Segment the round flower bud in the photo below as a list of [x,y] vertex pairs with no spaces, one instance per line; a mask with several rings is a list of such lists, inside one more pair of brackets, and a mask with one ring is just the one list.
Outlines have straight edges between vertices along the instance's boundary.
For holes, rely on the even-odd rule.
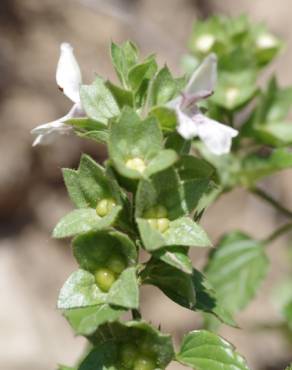
[[138,173],[143,173],[145,171],[146,167],[146,165],[143,159],[137,157],[135,158],[134,158],[127,160],[126,164],[126,168],[127,167],[131,169],[140,172]]
[[130,343],[127,343],[122,346],[120,353],[120,358],[123,366],[128,369],[132,369],[136,360],[138,356],[138,352],[137,348],[134,344]]
[[113,199],[102,199],[97,203],[96,212],[98,216],[103,217],[110,213],[112,209],[113,209],[116,204],[115,200]]
[[95,271],[95,279],[98,286],[103,292],[108,292],[115,281],[116,279],[114,273],[110,270],[106,268],[101,268]]
[[170,222],[168,218],[159,218],[161,219],[157,219],[157,230],[162,233],[163,233],[167,230],[168,230]]
[[153,370],[157,367],[155,361],[151,358],[147,356],[141,355],[136,359],[136,360],[134,363],[133,370]]
[[125,259],[122,255],[117,254],[113,254],[109,259],[107,263],[107,267],[113,272],[116,274],[119,274],[126,269],[127,265]]

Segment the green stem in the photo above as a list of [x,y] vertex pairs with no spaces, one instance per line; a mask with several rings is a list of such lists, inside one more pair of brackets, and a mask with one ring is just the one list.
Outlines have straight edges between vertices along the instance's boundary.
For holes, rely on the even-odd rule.
[[268,244],[274,241],[281,236],[290,231],[292,231],[292,223],[290,222],[281,226],[277,229],[265,239],[263,240],[264,244]]
[[250,189],[251,192],[274,207],[288,218],[292,218],[292,211],[291,211],[282,205],[267,193],[261,189],[257,188],[253,188],[255,189]]

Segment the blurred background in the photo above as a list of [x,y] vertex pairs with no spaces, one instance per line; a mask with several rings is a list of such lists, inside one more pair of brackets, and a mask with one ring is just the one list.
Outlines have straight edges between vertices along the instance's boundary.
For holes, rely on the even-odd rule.
[[[262,0],[247,1],[243,0],[61,0],[0,0],[0,267],[0,368],[4,370],[47,370],[56,368],[56,363],[72,364],[82,352],[84,341],[80,338],[74,338],[69,327],[55,307],[58,291],[67,277],[76,267],[68,244],[52,240],[49,235],[57,220],[72,208],[65,191],[61,176],[60,167],[77,167],[81,151],[89,153],[99,161],[106,155],[101,148],[73,137],[61,137],[51,146],[32,148],[30,130],[38,124],[53,120],[67,112],[71,103],[59,92],[55,83],[55,69],[59,54],[59,44],[64,41],[72,42],[83,73],[84,82],[91,82],[95,72],[110,78],[115,78],[109,60],[109,41],[119,42],[130,39],[138,44],[144,54],[157,53],[160,64],[166,62],[178,75],[181,55],[186,51],[186,44],[194,20],[213,14],[239,15],[246,12],[253,20],[266,22],[273,33],[284,39],[288,46],[269,72],[276,72],[282,85],[292,84],[292,47],[291,0]],[[241,329],[222,328],[221,334],[236,345],[241,353],[245,355],[251,368],[259,370],[281,370],[292,358],[292,345],[279,330],[274,330],[281,319],[270,298],[274,283],[284,278],[290,268],[287,253],[290,241],[283,238],[269,248],[272,266],[261,292],[254,301],[238,318]],[[203,224],[215,243],[223,232],[238,228],[260,238],[266,236],[282,219],[273,209],[241,190],[237,190],[219,200],[204,216]],[[154,288],[144,287],[142,294],[143,315],[155,324],[161,323],[163,331],[174,332],[177,344],[185,331],[197,328],[201,325],[200,316],[173,304]],[[285,171],[264,182],[263,186],[284,204],[292,210],[291,171]],[[197,253],[192,256],[196,266],[201,267],[205,255]],[[184,368],[174,364],[168,369],[176,370]]]

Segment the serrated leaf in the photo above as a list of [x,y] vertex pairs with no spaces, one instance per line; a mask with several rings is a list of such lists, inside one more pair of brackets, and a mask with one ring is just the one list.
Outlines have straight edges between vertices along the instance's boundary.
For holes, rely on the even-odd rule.
[[211,255],[205,270],[206,276],[214,288],[218,298],[219,304],[232,314],[236,313],[245,307],[255,295],[267,272],[268,264],[268,259],[261,243],[240,232],[234,232],[224,237]]
[[104,81],[98,76],[91,85],[82,85],[80,89],[80,94],[82,105],[88,117],[94,120],[102,123],[107,124],[109,119],[114,117],[118,115],[120,111],[118,106],[111,92],[106,86]]
[[144,284],[151,284],[158,287],[162,291],[171,299],[175,302],[187,308],[192,309],[195,307],[196,301],[196,293],[190,275],[187,274],[169,265],[158,260],[152,260],[152,262],[148,264],[146,268],[142,274],[142,279]]
[[204,330],[195,330],[185,336],[179,352],[176,357],[178,361],[197,370],[250,370],[243,357],[239,355],[231,344],[217,335]]
[[93,306],[82,308],[69,309],[63,312],[63,314],[66,318],[77,335],[82,335],[87,336],[93,334],[97,330],[99,326],[107,322],[112,322],[117,320],[120,316],[127,311],[124,309],[108,305],[109,304],[102,304],[104,305]]
[[180,305],[194,311],[200,311],[213,314],[220,320],[228,325],[235,326],[235,323],[229,313],[222,307],[218,304],[215,292],[212,288],[204,275],[196,269],[192,269],[191,275],[161,261],[152,259],[145,269],[142,273],[142,279],[144,284],[151,284],[157,287],[163,291],[165,295]]
[[71,237],[78,234],[82,234],[86,233],[90,231],[96,231],[108,228],[113,225],[117,218],[121,210],[121,206],[115,206],[110,212],[109,214],[103,217],[99,217],[96,213],[95,209],[89,208],[83,208],[75,210],[71,212],[62,218],[56,226],[53,231],[53,238],[60,238]]
[[98,201],[102,199],[113,198],[119,203],[121,194],[117,190],[115,186],[114,180],[108,177],[103,167],[98,164],[89,156],[83,154],[81,158],[78,170],[63,169],[64,181],[71,199],[78,208],[83,208],[90,207],[95,209]]

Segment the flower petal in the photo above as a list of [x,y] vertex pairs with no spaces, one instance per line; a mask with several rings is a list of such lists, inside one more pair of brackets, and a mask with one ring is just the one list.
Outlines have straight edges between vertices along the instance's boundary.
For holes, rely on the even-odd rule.
[[56,76],[56,80],[58,85],[66,96],[75,103],[80,103],[80,95],[79,91],[82,80],[81,72],[77,61],[74,55],[72,46],[68,43],[62,43],[60,48],[61,50],[60,56],[57,67]]
[[193,138],[198,135],[198,131],[196,122],[181,110],[179,106],[177,108],[176,106],[176,111],[178,122],[177,130],[178,132],[184,139],[189,140]]
[[64,116],[54,121],[40,125],[31,130],[31,133],[39,136],[33,141],[33,146],[40,144],[46,144],[52,142],[57,134],[66,134],[72,130],[71,126],[67,125],[65,122],[71,118],[81,117],[84,116],[84,113],[80,105],[81,104],[74,104],[68,113]]
[[199,67],[195,70],[188,83],[184,91],[184,95],[188,98],[187,99],[194,103],[201,99],[207,98],[209,96],[213,93],[217,78],[217,58],[215,54],[211,54],[206,57]]
[[204,114],[199,113],[193,117],[193,121],[197,123],[198,135],[207,147],[212,154],[220,155],[229,153],[231,148],[232,143],[232,139],[238,135],[238,131],[230,127],[208,118],[203,115]]

